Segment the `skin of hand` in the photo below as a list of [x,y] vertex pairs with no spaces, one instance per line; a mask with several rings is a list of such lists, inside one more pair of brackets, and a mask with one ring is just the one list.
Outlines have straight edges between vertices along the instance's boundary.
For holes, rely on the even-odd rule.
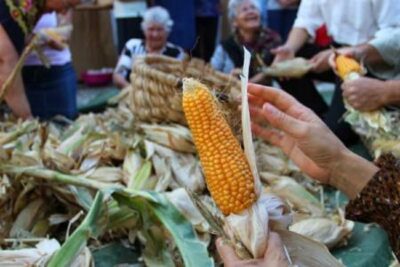
[[230,245],[224,244],[224,242],[221,238],[217,239],[216,244],[219,253],[224,263],[224,267],[266,267],[264,266],[273,267],[285,267],[289,266],[289,264],[284,251],[282,242],[278,234],[274,232],[270,232],[268,240],[268,246],[263,258],[262,259],[242,260],[238,258],[234,250]]
[[[299,167],[303,171],[310,176],[318,181],[332,185],[345,193],[352,199],[357,195],[378,170],[375,165],[349,151],[320,119],[316,114],[301,104],[291,96],[281,90],[254,84],[249,84],[248,88],[249,102],[249,106],[252,122],[252,129],[255,134],[268,142],[281,148],[285,154],[289,156]],[[263,127],[267,123],[274,128]]]
[[375,79],[365,77],[361,77],[354,80],[344,82],[341,87],[343,91],[343,95],[350,105],[354,108],[361,111],[373,111],[378,109],[388,104],[390,97],[390,91],[388,91],[385,85],[385,82]]
[[286,45],[282,45],[284,46],[280,46],[274,49],[271,49],[271,53],[275,55],[274,61],[273,61],[272,65],[286,60],[293,59],[295,56],[295,51],[290,47]]
[[65,49],[67,45],[66,46],[67,41],[64,37],[63,40],[57,41],[59,40],[51,39],[49,40],[46,45],[55,50],[61,51]]
[[337,54],[332,53],[329,56],[329,57],[328,61],[329,65],[334,72],[337,73],[336,62],[336,57],[338,53],[344,55],[348,57],[354,58],[358,60],[356,56],[356,48],[354,47],[345,47],[336,50]]
[[330,69],[329,60],[330,56],[334,53],[329,49],[320,52],[310,59],[310,61],[313,65],[313,69],[312,67],[313,72],[317,73],[321,73],[326,71]]

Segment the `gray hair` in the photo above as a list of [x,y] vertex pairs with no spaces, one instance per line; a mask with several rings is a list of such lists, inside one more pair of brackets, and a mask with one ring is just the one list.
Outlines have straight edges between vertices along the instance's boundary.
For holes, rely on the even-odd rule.
[[147,28],[150,23],[158,23],[165,27],[166,32],[170,32],[174,23],[173,24],[173,20],[170,17],[169,13],[165,8],[158,6],[148,8],[144,14],[143,19],[141,25],[143,32]]
[[[230,22],[232,23],[235,19],[237,15],[237,9],[245,0],[230,0],[228,6],[228,17]],[[258,0],[247,0],[249,1],[255,6],[260,13],[261,13],[261,8],[260,4]]]

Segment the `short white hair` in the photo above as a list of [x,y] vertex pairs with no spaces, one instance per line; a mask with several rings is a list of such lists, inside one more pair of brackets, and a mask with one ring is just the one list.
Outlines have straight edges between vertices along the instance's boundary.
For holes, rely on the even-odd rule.
[[230,0],[228,6],[228,17],[230,22],[232,23],[235,19],[237,15],[237,8],[245,1],[250,1],[257,9],[261,14],[261,8],[260,4],[258,0]]
[[165,8],[158,6],[148,8],[144,14],[142,23],[141,24],[142,30],[145,31],[149,24],[152,23],[156,23],[160,24],[164,27],[167,32],[170,32],[174,23],[173,24],[173,20],[170,17],[169,13]]

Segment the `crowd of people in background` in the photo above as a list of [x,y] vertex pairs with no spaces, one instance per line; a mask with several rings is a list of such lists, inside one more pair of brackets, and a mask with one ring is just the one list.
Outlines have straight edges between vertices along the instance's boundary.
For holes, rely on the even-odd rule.
[[[378,167],[350,152],[343,144],[350,145],[358,138],[341,118],[345,111],[343,97],[354,108],[363,111],[370,111],[389,106],[400,105],[400,4],[398,0],[263,0],[230,0],[226,6],[217,0],[174,1],[170,0],[115,0],[114,7],[120,56],[114,74],[114,82],[121,89],[129,84],[129,76],[137,55],[160,54],[180,59],[187,57],[199,57],[210,63],[216,70],[238,76],[243,60],[243,45],[253,54],[250,71],[251,81],[260,85],[249,85],[250,99],[256,100],[249,104],[254,119],[253,132],[273,144],[278,146],[294,160],[303,171],[318,180],[336,187],[348,195],[351,200],[346,212],[348,217],[365,222],[377,222],[388,232],[394,253],[400,258],[399,226],[400,214],[399,201],[400,197],[399,186],[400,172],[394,159],[388,158]],[[76,77],[71,64],[71,54],[65,46],[50,40],[43,44],[42,51],[50,60],[51,69],[46,69],[36,55],[30,55],[21,74],[17,76],[4,97],[13,114],[26,119],[35,116],[44,119],[60,114],[73,119],[76,115]],[[54,12],[63,13],[74,6],[88,0],[43,0],[31,1],[1,0],[0,8],[0,85],[4,83],[21,55],[30,34],[43,28],[61,25],[61,17]],[[264,259],[242,263],[230,250],[219,242],[217,246],[227,266],[288,266],[279,239],[273,234],[271,244]],[[264,75],[260,67],[278,63],[296,57],[307,58],[313,65],[312,71],[302,78],[272,80]],[[335,75],[334,54],[330,46],[336,47],[337,52],[361,60],[368,70],[367,77],[342,83]],[[327,81],[336,85],[331,105],[325,103],[315,86],[316,81]],[[221,38],[220,31],[221,18],[222,14],[228,14],[231,31],[226,39]],[[265,121],[276,129],[263,128]],[[278,85],[280,89],[265,86]]]

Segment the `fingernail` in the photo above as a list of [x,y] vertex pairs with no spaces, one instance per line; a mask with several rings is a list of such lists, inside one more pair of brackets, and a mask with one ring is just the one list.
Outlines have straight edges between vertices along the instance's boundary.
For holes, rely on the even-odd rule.
[[276,110],[275,107],[274,107],[270,104],[269,103],[265,103],[263,106],[263,109],[270,114],[274,115],[276,114]]

